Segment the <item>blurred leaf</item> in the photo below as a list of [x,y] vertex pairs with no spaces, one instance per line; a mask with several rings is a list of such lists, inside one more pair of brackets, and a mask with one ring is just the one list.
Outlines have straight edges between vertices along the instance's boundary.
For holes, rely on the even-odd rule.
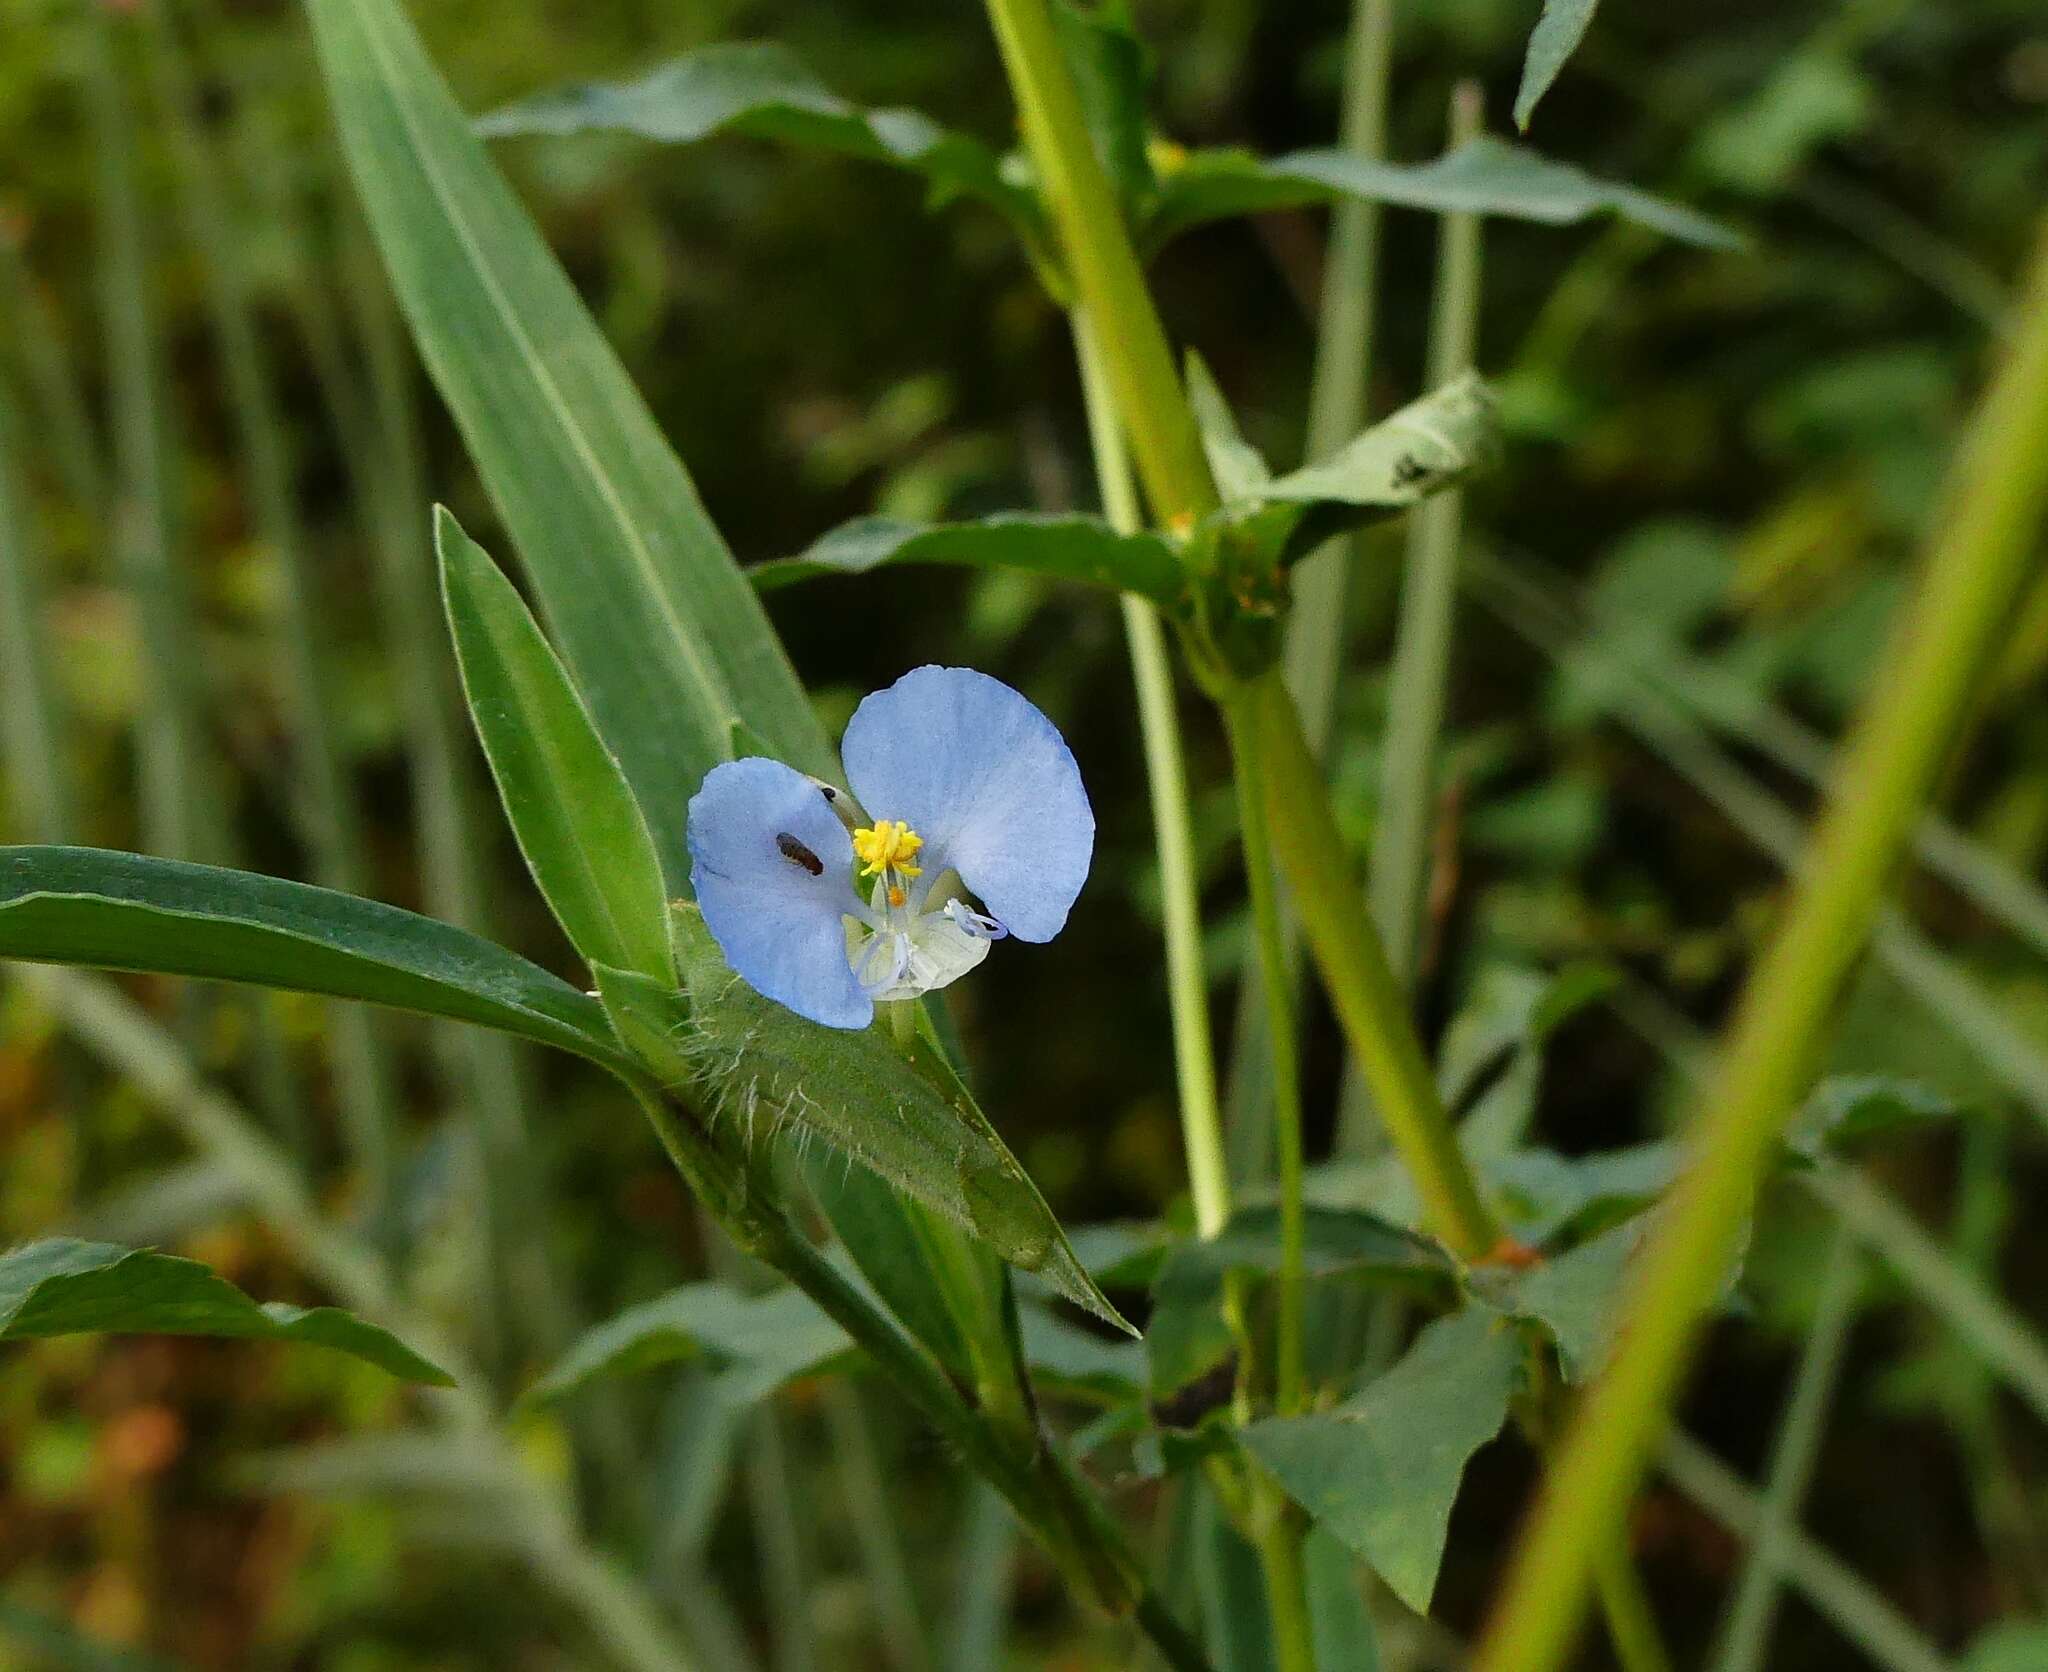
[[[1227,1278],[1234,1273],[1267,1274],[1279,1270],[1281,1245],[1278,1207],[1265,1206],[1239,1211],[1215,1238],[1183,1240],[1165,1256],[1153,1285],[1153,1312],[1147,1328],[1148,1394],[1161,1425],[1192,1428],[1221,1406],[1229,1391],[1223,1375],[1236,1345],[1221,1308]],[[1304,1214],[1304,1270],[1309,1277],[1378,1279],[1426,1289],[1449,1279],[1454,1269],[1450,1256],[1436,1243],[1362,1211],[1310,1206]]]
[[1360,1583],[1356,1560],[1348,1549],[1320,1526],[1311,1526],[1303,1545],[1304,1574],[1317,1672],[1379,1672],[1380,1660],[1376,1627]]
[[616,760],[602,742],[581,699],[516,590],[445,508],[437,508],[435,534],[446,610],[469,707],[511,825],[530,869],[572,944],[591,962],[620,967],[666,982],[674,980],[662,873],[651,835]]
[[688,893],[680,800],[726,754],[731,721],[739,718],[769,741],[776,756],[811,772],[830,772],[833,757],[820,725],[760,607],[636,388],[434,69],[397,0],[310,0],[316,40],[347,155],[379,246],[420,349],[519,550],[545,622],[652,823],[671,895]]
[[178,1672],[172,1663],[127,1647],[101,1642],[84,1635],[67,1620],[45,1616],[0,1598],[0,1643],[13,1645],[35,1656],[31,1664],[41,1672]]
[[1695,149],[1700,165],[1721,184],[1761,197],[1780,192],[1819,147],[1862,131],[1879,105],[1870,79],[1836,50],[1799,51],[1775,65],[1756,93],[1718,113],[1697,135]]
[[1191,350],[1187,357],[1185,381],[1207,459],[1223,500],[1256,499],[1273,478],[1267,460],[1245,439],[1234,414],[1202,358]]
[[1093,516],[1005,513],[972,522],[920,524],[873,516],[859,518],[833,529],[802,554],[751,566],[746,573],[762,593],[828,574],[861,575],[892,564],[945,564],[979,568],[1002,567],[1134,592],[1163,603],[1173,602],[1183,584],[1183,568],[1167,540],[1150,533],[1120,535]]
[[1146,96],[1149,71],[1146,48],[1134,32],[1125,0],[1101,0],[1086,6],[1053,0],[1050,10],[1058,43],[1071,71],[1093,147],[1118,195],[1128,208],[1145,202],[1156,184],[1150,159]]
[[0,1340],[20,1340],[93,1333],[149,1333],[282,1341],[319,1346],[361,1359],[402,1380],[452,1387],[453,1379],[388,1332],[335,1307],[302,1308],[281,1303],[259,1304],[197,1261],[109,1244],[59,1238],[36,1242],[0,1256]]
[[104,850],[58,847],[0,847],[0,957],[199,977],[331,995],[477,1023],[616,1065],[618,1050],[596,1001],[510,951],[451,926],[390,906],[311,886],[244,872]]
[[1581,42],[1594,17],[1598,0],[1544,0],[1542,12],[1529,38],[1513,113],[1517,127],[1526,130],[1536,107]]
[[1962,1111],[1956,1099],[1920,1081],[1885,1075],[1835,1075],[1824,1080],[1813,1090],[1787,1130],[1785,1142],[1789,1150],[1809,1159],[1850,1149],[1865,1138],[1955,1117]]
[[1501,1430],[1515,1386],[1522,1354],[1520,1340],[1482,1308],[1471,1307],[1431,1323],[1397,1364],[1359,1393],[1327,1413],[1257,1422],[1244,1429],[1241,1442],[1321,1527],[1366,1561],[1408,1607],[1422,1614],[1429,1609],[1453,1504],[1469,1457]]
[[1041,1274],[1059,1294],[1129,1333],[1135,1333],[1088,1276],[1036,1187],[935,1050],[920,1044],[916,1066],[877,1029],[854,1031],[825,1028],[754,992],[730,972],[695,907],[674,911],[679,959],[689,999],[675,1013],[676,1043],[694,1069],[695,1083],[717,1111],[745,1121],[789,1122],[815,1135],[985,1242],[1010,1263]]
[[1470,1153],[1501,1153],[1519,1142],[1534,1116],[1541,1085],[1543,1054],[1553,1032],[1616,985],[1616,972],[1603,965],[1583,961],[1549,973],[1506,964],[1484,968],[1468,1001],[1447,1028],[1439,1054],[1438,1083],[1446,1106],[1460,1121],[1460,1140]]
[[1959,1665],[1959,1672],[2035,1672],[2048,1663],[2048,1621],[2028,1620],[2005,1620],[1989,1627],[1972,1640]]
[[1681,241],[1714,248],[1738,248],[1738,235],[1717,221],[1634,188],[1596,178],[1573,166],[1490,136],[1480,136],[1426,163],[1409,165],[1374,161],[1340,150],[1305,150],[1269,159],[1236,150],[1194,151],[1165,174],[1144,233],[1154,249],[1194,226],[1227,217],[1330,203],[1347,196],[1441,213],[1463,212],[1563,225],[1608,212]]
[[1600,1221],[1634,1213],[1659,1197],[1676,1178],[1685,1154],[1678,1140],[1663,1140],[1622,1149],[1568,1157],[1551,1150],[1527,1146],[1480,1158],[1475,1163],[1490,1189],[1510,1213],[1518,1236],[1540,1245],[1567,1233],[1587,1234],[1604,1228]]
[[1005,179],[1001,159],[980,141],[944,128],[914,110],[863,110],[831,92],[787,49],[775,41],[713,44],[679,57],[633,81],[573,85],[525,99],[480,117],[475,129],[486,137],[614,130],[666,143],[691,143],[721,132],[808,145],[902,168],[924,177],[937,203],[964,197],[986,203],[1010,220],[1029,243],[1041,237],[1041,216],[1033,194]]
[[817,1371],[853,1348],[844,1331],[799,1290],[786,1287],[751,1296],[721,1282],[704,1281],[685,1285],[626,1311],[588,1330],[524,1395],[530,1403],[552,1402],[575,1392],[597,1378],[631,1373],[703,1353],[729,1362],[730,1387],[746,1403],[765,1396],[786,1381]]
[[1140,1343],[1127,1339],[1110,1339],[1035,1306],[1024,1306],[1019,1315],[1024,1356],[1041,1388],[1081,1400],[1118,1406],[1141,1398],[1145,1380],[1145,1350]]

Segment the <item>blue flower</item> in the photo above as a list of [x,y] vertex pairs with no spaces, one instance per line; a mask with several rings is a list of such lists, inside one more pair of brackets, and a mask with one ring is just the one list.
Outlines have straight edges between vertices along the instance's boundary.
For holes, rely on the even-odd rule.
[[752,757],[715,766],[688,806],[692,880],[706,924],[732,969],[760,993],[819,1023],[847,1029],[869,1026],[875,1002],[905,999],[945,986],[981,962],[994,938],[1048,941],[1061,930],[1090,868],[1095,821],[1072,754],[1051,722],[1017,691],[975,670],[926,666],[861,702],[843,737],[842,754],[854,800],[778,761]]

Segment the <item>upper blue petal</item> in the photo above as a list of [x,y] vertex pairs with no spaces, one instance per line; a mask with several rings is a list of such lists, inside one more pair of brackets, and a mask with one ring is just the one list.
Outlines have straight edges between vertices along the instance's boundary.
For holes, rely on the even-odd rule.
[[1059,932],[1086,878],[1092,855],[1094,819],[1074,758],[1054,725],[1019,692],[975,670],[926,665],[862,701],[845,731],[842,752],[850,786],[872,818],[904,820],[926,840],[918,859],[929,876],[950,865],[1011,933],[1027,941],[1046,941]]
[[[842,916],[855,901],[850,882],[853,851],[846,829],[815,785],[801,773],[771,758],[747,758],[715,766],[688,805],[687,841],[692,858],[692,882],[707,926],[733,970],[759,992],[814,1021],[840,1028],[866,1027],[873,1019],[873,1003],[862,991],[848,962]],[[807,851],[821,868],[814,875],[802,858]]]

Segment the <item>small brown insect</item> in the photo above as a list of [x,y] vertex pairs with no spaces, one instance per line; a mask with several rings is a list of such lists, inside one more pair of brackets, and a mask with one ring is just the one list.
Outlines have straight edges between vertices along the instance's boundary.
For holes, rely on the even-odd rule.
[[779,833],[776,837],[776,846],[785,858],[798,865],[814,876],[822,876],[824,868],[823,863],[813,851],[796,837],[788,833]]

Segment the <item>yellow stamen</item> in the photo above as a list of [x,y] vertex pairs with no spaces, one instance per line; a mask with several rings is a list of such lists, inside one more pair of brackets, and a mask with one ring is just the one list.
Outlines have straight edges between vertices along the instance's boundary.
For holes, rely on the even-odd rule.
[[909,862],[924,844],[922,839],[904,822],[882,819],[871,827],[856,828],[852,834],[855,855],[863,864],[862,876],[880,875],[892,871],[905,878],[921,876],[921,868]]

